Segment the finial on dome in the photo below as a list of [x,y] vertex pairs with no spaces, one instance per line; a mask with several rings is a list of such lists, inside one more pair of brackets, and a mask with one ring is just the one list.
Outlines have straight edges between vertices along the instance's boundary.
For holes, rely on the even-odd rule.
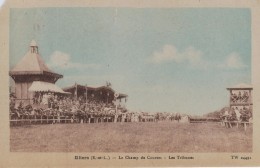
[[35,53],[38,54],[38,47],[36,42],[34,41],[36,40],[32,40],[30,44],[30,47],[31,53]]
[[35,40],[32,40],[30,44],[31,48],[33,46],[37,46],[37,44]]

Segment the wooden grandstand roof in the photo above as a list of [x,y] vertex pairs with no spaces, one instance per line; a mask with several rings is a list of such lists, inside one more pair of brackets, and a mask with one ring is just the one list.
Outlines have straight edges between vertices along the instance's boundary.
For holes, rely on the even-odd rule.
[[[110,87],[108,86],[88,86],[89,85],[85,86],[87,85],[74,84],[74,85],[62,88],[63,90],[67,92],[68,91],[77,87],[79,89],[86,89],[87,86],[87,91],[88,90],[92,90],[97,91],[103,89],[109,90],[114,93],[116,93],[116,91]],[[129,96],[127,94],[119,93],[119,97],[117,98],[124,98]]]
[[238,84],[232,87],[227,88],[227,90],[240,90],[247,89],[252,90],[253,88],[251,84],[239,83],[241,84]]

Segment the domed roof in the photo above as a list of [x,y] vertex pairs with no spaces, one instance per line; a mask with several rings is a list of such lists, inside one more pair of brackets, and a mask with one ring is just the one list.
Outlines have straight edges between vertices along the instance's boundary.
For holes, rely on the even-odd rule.
[[[14,68],[10,71],[10,75],[18,75],[35,74],[43,74],[45,73],[52,74],[60,78],[63,76],[61,75],[56,73],[49,69],[42,59],[39,54],[34,52],[28,51],[18,64],[16,64]],[[36,42],[33,39],[32,42],[31,41],[30,46],[37,46]]]

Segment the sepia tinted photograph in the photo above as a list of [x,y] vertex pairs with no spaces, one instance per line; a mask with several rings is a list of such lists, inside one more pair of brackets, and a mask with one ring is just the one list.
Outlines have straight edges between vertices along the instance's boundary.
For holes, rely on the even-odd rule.
[[57,152],[144,153],[253,153],[253,120],[254,116],[253,101],[253,90],[251,68],[252,56],[251,47],[251,10],[246,8],[152,8],[110,7],[39,7],[35,8],[10,8],[9,15],[9,115],[10,139],[10,152]]

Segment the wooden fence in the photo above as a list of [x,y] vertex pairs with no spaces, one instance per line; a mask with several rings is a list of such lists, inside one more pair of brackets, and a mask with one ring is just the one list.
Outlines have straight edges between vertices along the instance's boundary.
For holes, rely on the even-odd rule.
[[227,128],[231,128],[234,127],[235,124],[235,127],[239,128],[239,124],[240,126],[241,124],[246,132],[248,126],[254,124],[252,122],[238,121],[223,121],[225,120],[221,121],[221,125],[227,127]]
[[16,119],[11,119],[10,122],[10,126],[17,126],[29,124],[44,124],[63,123],[95,123],[112,122],[131,122],[131,121],[127,119],[108,117],[96,117],[80,118],[69,116],[56,116],[58,115],[50,116],[32,116],[28,115],[30,116],[22,116],[22,118]]
[[239,126],[242,126],[246,132],[248,126],[253,124],[252,122],[240,121],[227,121],[216,118],[190,118],[190,123],[200,123],[215,122],[221,123],[221,125],[226,127],[227,128],[231,128],[235,126],[235,127],[239,128]]
[[191,118],[189,119],[190,123],[201,123],[214,122],[218,122],[222,121],[218,118]]
[[72,118],[70,118],[63,116],[60,117],[56,116],[44,116],[46,117],[42,116],[38,117],[35,116],[34,118],[29,118],[13,119],[10,120],[10,125],[12,126],[17,125],[34,124],[44,124],[61,123],[72,123],[76,121]]

